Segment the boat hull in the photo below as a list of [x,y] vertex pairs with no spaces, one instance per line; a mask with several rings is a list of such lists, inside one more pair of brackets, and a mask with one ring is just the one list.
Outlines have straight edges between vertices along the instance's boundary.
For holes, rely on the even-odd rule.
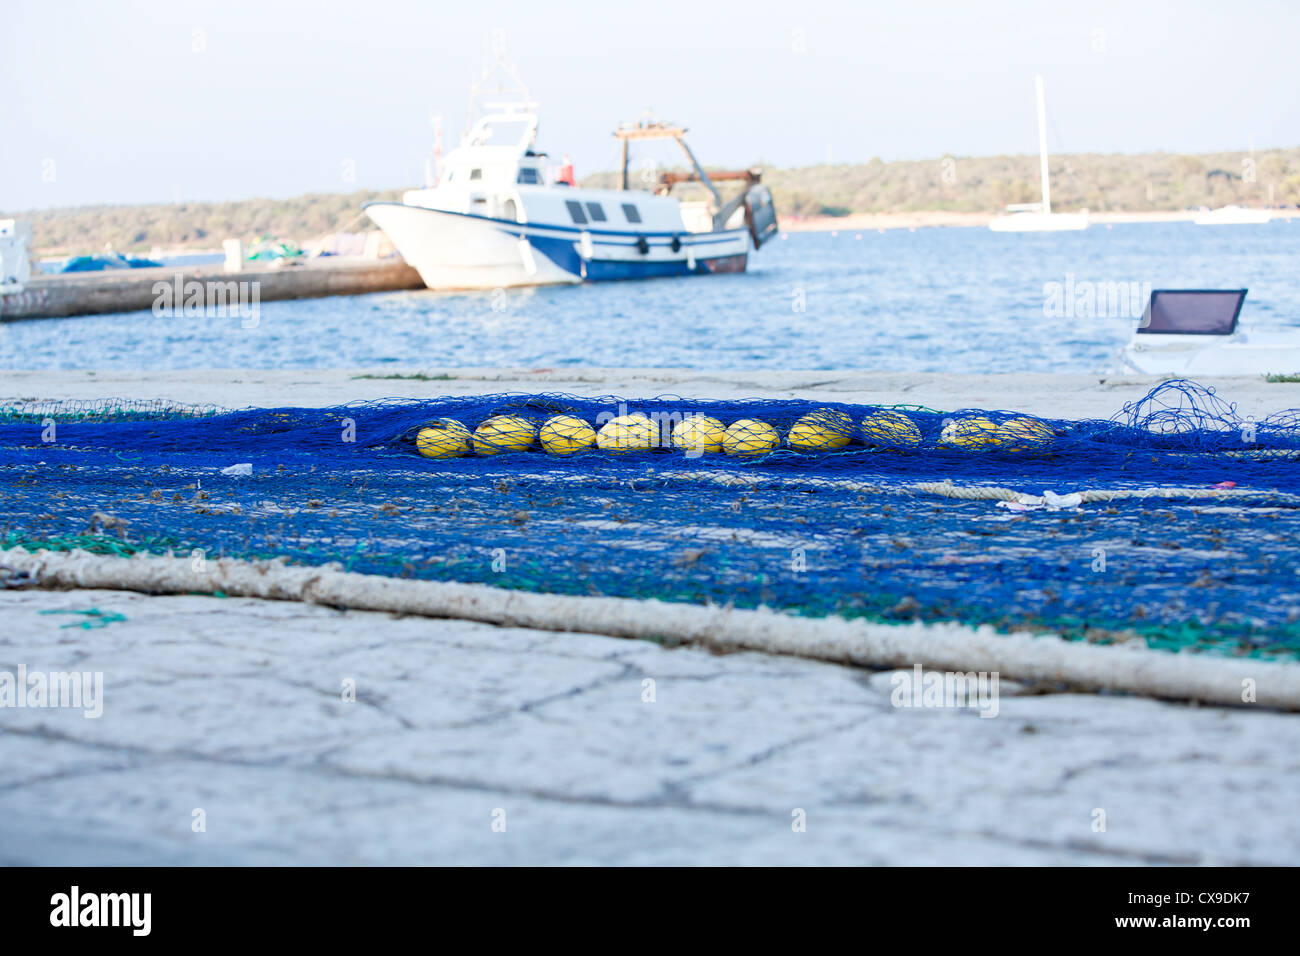
[[1271,210],[1264,210],[1240,207],[1227,207],[1199,214],[1194,219],[1194,223],[1198,225],[1255,225],[1266,224],[1271,221],[1272,215]]
[[988,224],[991,231],[1004,232],[1043,232],[1076,231],[1086,229],[1089,223],[1087,214],[1024,212],[994,218]]
[[516,222],[399,203],[367,203],[365,212],[392,240],[398,250],[432,290],[479,290],[526,286],[741,272],[746,269],[749,237],[745,228],[708,233],[666,234],[587,229]]
[[1293,374],[1300,373],[1300,336],[1281,336],[1265,341],[1196,342],[1194,336],[1161,336],[1163,338],[1192,340],[1153,347],[1137,342],[1132,343],[1123,350],[1120,359],[1125,370],[1142,374],[1190,378],[1199,376]]

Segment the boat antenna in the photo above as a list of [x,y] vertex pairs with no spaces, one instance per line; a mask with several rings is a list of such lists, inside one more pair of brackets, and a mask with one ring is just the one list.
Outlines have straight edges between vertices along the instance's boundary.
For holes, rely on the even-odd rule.
[[[465,128],[462,134],[462,144],[467,142],[469,134],[478,116],[479,98],[485,91],[494,94],[507,93],[520,95],[524,103],[531,103],[531,97],[525,84],[519,79],[514,65],[506,62],[505,30],[497,27],[491,33],[490,60],[485,57],[485,66],[476,80],[472,83],[468,103]],[[489,90],[486,86],[496,77],[496,86]]]
[[425,170],[426,188],[431,188],[437,185],[440,177],[441,169],[442,143],[442,124],[443,118],[441,113],[436,112],[431,115],[431,122],[434,132],[434,142],[430,157],[426,158]]

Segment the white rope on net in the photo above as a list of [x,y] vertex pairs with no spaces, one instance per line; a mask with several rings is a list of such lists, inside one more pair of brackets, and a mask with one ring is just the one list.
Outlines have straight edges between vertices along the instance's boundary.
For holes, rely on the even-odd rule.
[[538,594],[479,585],[398,579],[340,571],[331,567],[291,567],[279,561],[205,560],[141,555],[128,559],[93,555],[83,551],[34,553],[16,548],[0,552],[0,566],[27,576],[35,587],[131,590],[151,594],[221,593],[230,596],[309,602],[334,607],[479,621],[498,625],[669,641],[700,646],[719,652],[749,650],[878,668],[914,667],[963,672],[984,671],[1035,684],[1089,691],[1114,691],[1164,698],[1300,711],[1300,664],[1154,651],[1132,645],[1105,647],[1063,640],[1054,636],[1008,635],[952,623],[887,624],[834,617],[805,618],[775,612],[618,598]]
[[[646,482],[696,483],[755,490],[774,487],[823,488],[869,494],[922,493],[959,500],[1002,501],[1028,505],[1055,504],[1078,495],[1077,503],[1108,502],[1129,499],[1177,499],[1223,501],[1261,499],[1274,503],[1300,504],[1300,496],[1268,489],[1165,486],[1135,488],[1089,489],[1059,494],[1048,492],[1038,495],[1006,487],[987,485],[959,485],[949,480],[900,484],[888,484],[822,475],[805,476],[723,471],[647,470],[642,474],[615,477],[597,475],[532,472],[494,472],[478,476],[485,480],[537,480],[572,486],[636,486]],[[464,480],[461,472],[421,472],[431,479]]]

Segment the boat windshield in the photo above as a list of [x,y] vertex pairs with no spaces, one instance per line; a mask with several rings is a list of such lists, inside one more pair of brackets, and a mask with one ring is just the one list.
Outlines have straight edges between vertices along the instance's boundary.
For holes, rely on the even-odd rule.
[[1230,335],[1235,331],[1238,318],[1247,290],[1154,290],[1145,314],[1137,330],[1139,333],[1221,335]]
[[525,121],[504,121],[485,124],[475,135],[473,145],[480,146],[520,146],[529,128],[529,123]]

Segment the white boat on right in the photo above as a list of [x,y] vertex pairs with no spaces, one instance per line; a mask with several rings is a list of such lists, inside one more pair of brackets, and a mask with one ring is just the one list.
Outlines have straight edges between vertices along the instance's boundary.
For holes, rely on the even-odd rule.
[[1264,224],[1271,221],[1272,215],[1271,210],[1249,207],[1235,204],[1231,204],[1212,210],[1205,210],[1198,213],[1194,219],[1196,225],[1243,225]]
[[1230,290],[1154,290],[1144,314],[1120,358],[1125,369],[1135,373],[1195,379],[1199,376],[1290,374],[1300,373],[1300,331],[1264,331],[1240,328],[1238,320],[1247,289]]

